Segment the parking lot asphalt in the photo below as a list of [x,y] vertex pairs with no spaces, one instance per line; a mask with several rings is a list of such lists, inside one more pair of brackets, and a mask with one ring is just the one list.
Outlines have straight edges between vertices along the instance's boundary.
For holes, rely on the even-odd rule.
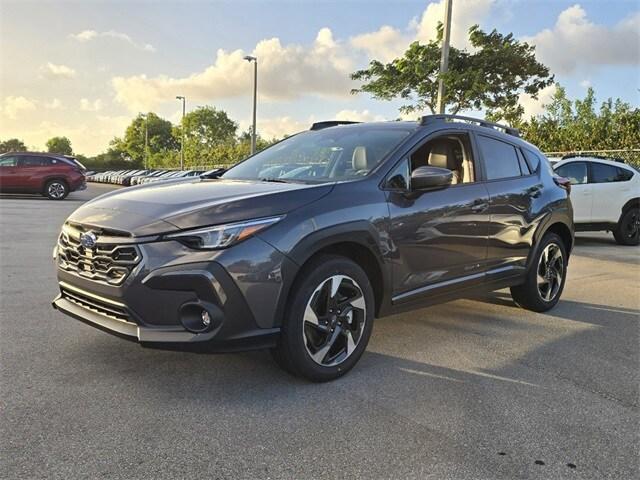
[[516,308],[506,290],[474,299],[462,300],[378,320],[367,351],[352,373],[329,384],[310,384],[279,371],[267,352],[207,355],[150,350],[96,330],[54,311],[49,302],[58,293],[51,253],[62,222],[82,202],[114,187],[93,185],[59,203],[29,196],[0,196],[0,479],[36,478],[403,478],[465,479],[516,478],[639,478],[640,422],[640,248],[617,246],[610,234],[579,234],[570,263],[566,289],[558,307],[543,315]]

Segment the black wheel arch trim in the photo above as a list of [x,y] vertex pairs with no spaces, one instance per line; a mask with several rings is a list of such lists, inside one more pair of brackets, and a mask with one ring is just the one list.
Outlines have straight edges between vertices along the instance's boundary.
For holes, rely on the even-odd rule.
[[279,325],[284,317],[285,310],[294,284],[298,274],[308,260],[318,253],[335,245],[346,244],[356,244],[366,249],[376,261],[377,268],[380,273],[381,291],[376,293],[381,294],[381,298],[376,298],[376,316],[391,304],[391,298],[387,291],[391,284],[391,265],[385,261],[377,240],[378,233],[369,221],[361,220],[362,221],[349,222],[314,231],[302,240],[286,255],[297,267],[296,271],[284,276],[284,282],[282,292],[276,310],[276,318]]

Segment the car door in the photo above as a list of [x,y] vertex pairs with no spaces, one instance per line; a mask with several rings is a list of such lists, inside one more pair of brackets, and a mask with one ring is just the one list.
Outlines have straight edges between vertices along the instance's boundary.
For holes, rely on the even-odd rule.
[[594,191],[593,184],[588,182],[588,167],[586,162],[582,161],[571,161],[557,166],[554,170],[558,175],[570,180],[572,186],[570,195],[574,213],[574,222],[579,223],[588,223],[592,221],[592,211],[594,199]]
[[489,196],[489,213],[488,254],[487,271],[493,276],[508,276],[520,273],[525,264],[533,242],[533,237],[542,213],[536,200],[542,196],[542,181],[540,168],[532,172],[518,146],[496,137],[483,134],[476,134]]
[[19,186],[18,177],[18,156],[5,156],[0,158],[0,189],[6,191],[17,190]]
[[[390,219],[389,235],[395,260],[393,268],[393,303],[417,299],[421,296],[443,293],[455,284],[471,284],[481,281],[487,254],[488,193],[484,185],[473,180],[473,165],[475,154],[468,134],[453,131],[430,137],[403,159],[387,177],[386,185]],[[449,169],[458,171],[463,178],[460,182],[443,189],[420,192],[412,191],[410,184],[411,171],[419,166],[431,165],[444,167],[449,162]],[[456,161],[440,154],[440,163],[434,164],[437,155],[433,148],[446,137],[460,144],[460,152],[449,151],[449,157],[463,155],[465,167],[455,168]]]
[[626,202],[631,196],[632,185],[630,181],[633,175],[625,169],[612,165],[595,161],[590,161],[590,176],[589,183],[593,190],[593,199],[592,216],[591,221],[595,223],[599,222],[616,223],[621,215],[622,208]]
[[47,172],[47,158],[40,156],[21,155],[18,161],[17,180],[21,188],[26,191],[40,191],[43,186],[43,179]]

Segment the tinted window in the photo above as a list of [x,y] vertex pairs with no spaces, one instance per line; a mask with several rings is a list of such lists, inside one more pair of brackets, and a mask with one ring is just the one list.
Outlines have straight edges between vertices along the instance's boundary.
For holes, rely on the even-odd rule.
[[524,158],[524,157],[520,149],[516,149],[517,154],[521,171],[523,175],[527,175],[531,173],[533,172],[530,170],[528,165]]
[[394,169],[389,175],[387,182],[387,187],[394,189],[409,190],[409,162],[405,159],[397,165]]
[[9,167],[16,166],[17,162],[17,158],[15,157],[2,157],[4,158],[0,158],[0,167]]
[[48,165],[49,163],[46,158],[37,156],[21,156],[19,162],[19,166],[25,166],[29,167],[38,166]]
[[631,173],[621,168],[596,162],[591,163],[592,183],[601,183],[625,181],[629,180],[631,177]]
[[539,156],[525,149],[523,151],[528,164],[529,164],[530,170],[533,172],[537,171],[539,165],[541,160],[540,160]]
[[521,172],[518,158],[515,147],[504,142],[483,136],[478,136],[478,141],[484,160],[488,180],[490,180],[520,176]]
[[557,174],[570,180],[571,184],[583,184],[587,183],[587,165],[583,162],[572,162],[559,166],[555,171]]

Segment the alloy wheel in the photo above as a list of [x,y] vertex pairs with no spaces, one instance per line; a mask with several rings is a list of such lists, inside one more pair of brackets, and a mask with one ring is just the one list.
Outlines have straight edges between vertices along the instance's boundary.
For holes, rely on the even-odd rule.
[[312,293],[305,309],[303,324],[303,340],[307,351],[313,361],[322,366],[331,367],[342,363],[353,354],[362,337],[366,320],[366,303],[362,290],[355,280],[345,275],[333,275],[321,283]]
[[547,302],[551,302],[557,296],[562,284],[565,272],[565,268],[562,250],[556,243],[549,243],[543,251],[539,259],[537,271],[537,286],[540,297]]
[[48,191],[47,189],[48,194],[51,198],[58,199],[63,198],[65,193],[65,186],[62,184],[58,182],[52,182],[48,187]]
[[624,228],[624,233],[629,239],[633,239],[638,233],[640,229],[640,212],[634,211],[629,217]]

